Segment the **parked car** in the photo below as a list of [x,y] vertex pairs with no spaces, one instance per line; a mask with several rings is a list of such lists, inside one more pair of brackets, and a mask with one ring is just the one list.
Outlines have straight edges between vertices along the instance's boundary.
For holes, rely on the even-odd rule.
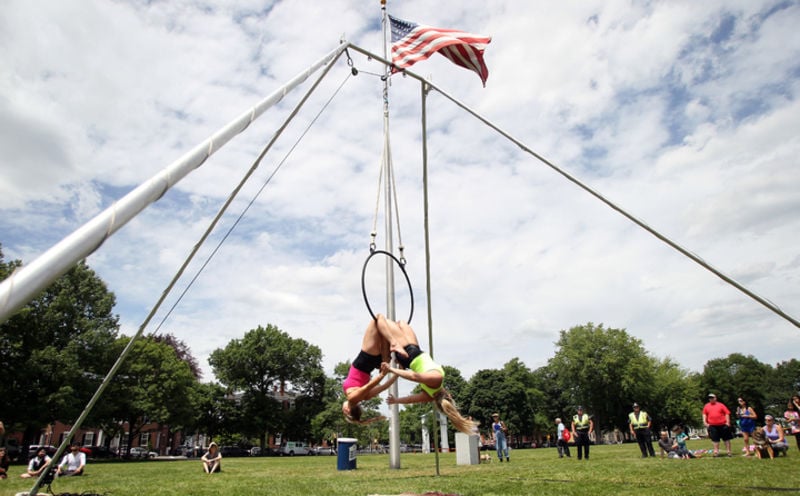
[[158,453],[154,452],[155,451],[150,451],[143,447],[131,447],[129,453],[131,458],[154,458],[158,456]]
[[85,446],[80,448],[80,452],[81,451],[86,454],[87,458],[94,459],[100,459],[113,458],[117,456],[116,453],[107,448],[103,446]]
[[318,456],[319,455],[336,455],[336,451],[334,448],[330,447],[316,447],[311,450],[309,454],[312,455]]
[[224,457],[241,457],[250,456],[250,452],[246,449],[242,448],[238,446],[222,446],[220,449],[220,454]]
[[297,442],[289,441],[284,444],[281,448],[281,454],[290,456],[301,455],[307,455],[311,452],[309,446],[302,442]]

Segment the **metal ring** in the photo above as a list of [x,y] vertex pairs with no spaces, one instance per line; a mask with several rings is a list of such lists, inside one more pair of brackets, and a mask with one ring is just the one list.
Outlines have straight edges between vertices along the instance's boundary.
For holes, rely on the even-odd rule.
[[412,288],[409,277],[405,269],[405,260],[401,261],[391,253],[383,250],[377,250],[371,249],[371,252],[365,261],[362,270],[362,276],[361,280],[362,284],[362,294],[369,313],[374,320],[376,317],[369,303],[366,290],[366,283],[365,279],[366,271],[369,262],[372,257],[377,254],[381,254],[391,258],[399,267],[403,274],[406,280],[410,296],[410,313],[406,322],[410,325],[414,311],[414,297]]

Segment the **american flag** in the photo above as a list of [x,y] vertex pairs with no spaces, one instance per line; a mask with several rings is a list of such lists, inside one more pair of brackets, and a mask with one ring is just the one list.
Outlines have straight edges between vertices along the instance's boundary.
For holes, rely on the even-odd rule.
[[473,34],[457,30],[436,28],[415,23],[389,16],[391,27],[391,45],[392,61],[396,70],[407,68],[419,61],[427,59],[435,52],[439,52],[457,65],[475,71],[479,76],[484,86],[488,77],[488,70],[483,59],[483,51],[491,40],[491,37]]

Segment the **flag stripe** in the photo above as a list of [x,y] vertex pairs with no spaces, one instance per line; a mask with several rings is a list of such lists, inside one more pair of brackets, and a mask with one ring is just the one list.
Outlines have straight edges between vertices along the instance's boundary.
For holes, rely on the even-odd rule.
[[452,29],[435,28],[406,21],[389,16],[392,29],[392,61],[395,67],[393,71],[409,67],[419,61],[429,58],[432,54],[439,52],[457,65],[476,72],[484,85],[488,77],[488,70],[483,59],[483,51],[491,41],[491,37],[474,34]]

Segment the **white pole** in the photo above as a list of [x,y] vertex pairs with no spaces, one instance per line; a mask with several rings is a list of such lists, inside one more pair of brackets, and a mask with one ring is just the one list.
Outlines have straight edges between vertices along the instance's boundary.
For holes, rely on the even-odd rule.
[[[383,90],[383,111],[384,115],[383,124],[384,128],[383,175],[385,182],[385,230],[386,236],[385,249],[388,253],[393,253],[392,232],[392,175],[391,154],[389,136],[389,106],[388,99],[390,67],[385,66],[385,74]],[[389,451],[390,468],[397,469],[401,468],[400,459],[400,440],[399,405],[395,404],[390,406],[390,447]],[[393,261],[387,256],[386,266],[387,296],[387,317],[395,321],[395,301],[393,267]],[[388,58],[388,47],[387,38],[389,21],[386,9],[386,0],[381,0],[384,59]],[[396,381],[390,388],[390,392],[394,397],[398,397],[399,388]],[[393,356],[392,365],[397,366]]]
[[168,190],[192,171],[200,166],[214,153],[234,137],[245,130],[253,121],[278,102],[290,91],[303,82],[316,71],[338,56],[350,45],[343,41],[339,46],[246,112],[144,183],[102,212],[30,263],[18,269],[0,284],[0,325],[79,261],[85,258],[99,248],[105,240],[152,203],[158,200]]

